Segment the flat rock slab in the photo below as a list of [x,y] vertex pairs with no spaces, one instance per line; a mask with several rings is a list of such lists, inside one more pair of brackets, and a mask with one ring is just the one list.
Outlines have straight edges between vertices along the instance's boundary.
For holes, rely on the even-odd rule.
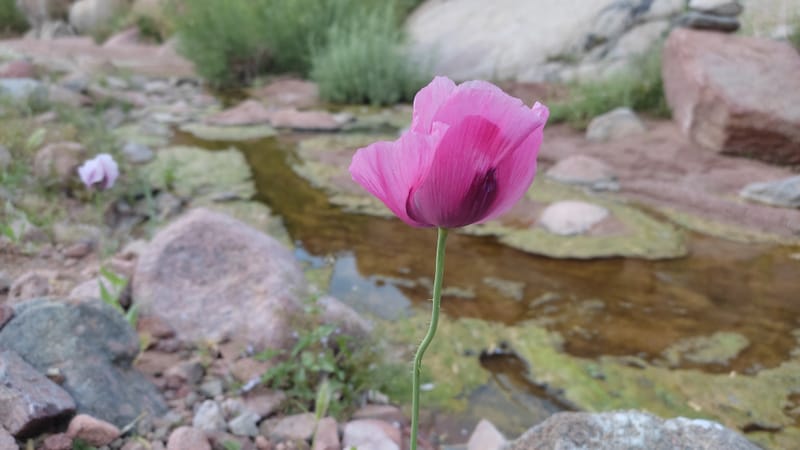
[[15,352],[8,350],[0,350],[0,426],[17,437],[24,438],[35,434],[41,430],[55,424],[71,415],[75,412],[76,405],[71,396],[59,386],[51,381],[26,362]]
[[167,408],[156,387],[140,373],[130,367],[139,350],[138,337],[125,320],[115,309],[98,300],[72,304],[62,301],[49,301],[41,298],[18,304],[15,309],[15,316],[0,332],[0,348],[13,350],[39,371],[43,372],[51,368],[58,368],[64,376],[63,388],[75,399],[78,411],[112,423],[120,427],[124,426],[144,412],[154,415],[161,415]]
[[664,45],[662,69],[666,99],[681,130],[694,141],[711,150],[728,154],[745,156],[780,164],[800,164],[800,56],[791,45],[773,40],[675,28]]
[[143,75],[160,76],[195,77],[193,65],[168,45],[161,46],[143,45],[127,45],[123,48],[117,47],[104,47],[97,45],[91,37],[71,37],[45,40],[33,39],[16,39],[0,41],[0,47],[20,53],[32,58],[35,64],[47,67],[75,68],[79,64],[94,67],[110,67],[129,70]]
[[680,417],[674,419],[664,420],[650,414],[637,411],[624,411],[603,413],[557,413],[524,434],[509,446],[509,450],[541,450],[557,448],[567,450],[574,450],[590,448],[596,450],[638,449],[645,450],[701,449],[714,450],[755,450],[759,448],[739,434],[715,422],[697,419],[693,420]]

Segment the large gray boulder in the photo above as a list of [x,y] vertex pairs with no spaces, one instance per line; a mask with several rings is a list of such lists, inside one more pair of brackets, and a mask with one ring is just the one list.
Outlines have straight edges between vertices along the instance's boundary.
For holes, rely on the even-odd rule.
[[[668,29],[670,19],[680,14],[684,7],[684,0],[564,0],[557,2],[549,0],[428,0],[413,13],[407,23],[413,54],[424,64],[430,65],[433,72],[461,80],[478,78],[487,79],[511,79],[521,81],[560,81],[578,78],[598,78],[623,67],[639,54],[648,51]],[[633,32],[635,39],[625,38]]]
[[705,420],[680,418],[665,420],[647,413],[633,410],[601,413],[575,413],[569,412],[557,413],[525,433],[508,447],[508,450],[577,450],[581,449],[604,450],[664,450],[687,449],[722,450],[758,450],[758,447],[739,434],[717,423]]
[[160,415],[166,411],[166,406],[156,387],[140,373],[130,366],[140,350],[138,336],[118,311],[98,300],[81,302],[76,304],[42,299],[36,299],[15,305],[15,317],[0,330],[0,348],[13,350],[41,373],[53,368],[59,369],[64,377],[63,387],[75,400],[78,411],[112,423],[120,427],[127,425],[143,412],[153,415]]

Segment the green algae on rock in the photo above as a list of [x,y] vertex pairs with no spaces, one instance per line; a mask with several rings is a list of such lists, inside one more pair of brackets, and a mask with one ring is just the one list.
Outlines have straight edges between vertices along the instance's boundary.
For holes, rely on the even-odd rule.
[[226,141],[230,142],[237,141],[248,141],[261,139],[275,136],[277,133],[273,127],[266,125],[238,126],[217,126],[200,123],[191,123],[180,126],[181,131],[192,135],[200,139],[210,141]]
[[720,365],[725,365],[735,358],[751,344],[748,338],[738,333],[728,332],[717,332],[709,336],[701,336],[683,339],[670,346],[662,354],[669,367],[677,367],[683,362],[705,365],[715,364]]
[[297,153],[299,160],[292,162],[292,168],[296,173],[310,182],[314,187],[322,189],[329,195],[329,201],[333,204],[340,206],[347,212],[366,214],[383,217],[392,217],[393,215],[381,202],[374,197],[369,195],[353,182],[347,170],[354,150],[377,141],[395,139],[393,135],[385,135],[349,133],[321,135],[302,140],[297,147]]
[[[426,354],[423,366],[423,377],[434,387],[421,398],[424,405],[458,412],[466,407],[469,394],[487,383],[490,375],[480,364],[476,355],[483,349],[492,348],[500,342],[507,342],[510,348],[527,363],[529,380],[551,392],[557,392],[563,402],[587,411],[606,411],[618,409],[643,409],[663,417],[679,416],[712,419],[732,428],[742,430],[756,429],[773,431],[759,435],[757,441],[765,443],[767,448],[782,448],[779,443],[789,441],[799,430],[796,419],[783,412],[792,406],[790,398],[800,385],[800,360],[790,359],[774,368],[763,370],[754,375],[712,374],[693,370],[658,367],[632,357],[604,357],[589,359],[571,356],[562,350],[563,338],[534,322],[525,322],[510,327],[473,319],[452,319],[445,316],[440,323],[439,333]],[[410,354],[427,324],[424,314],[417,314],[407,319],[385,323],[387,338]]]
[[208,197],[214,199],[250,199],[256,192],[250,168],[245,159],[238,150],[231,148],[227,150],[211,151],[195,147],[176,146],[156,151],[156,157],[147,167],[148,180],[153,187],[171,190],[181,197],[196,199],[200,197]]
[[783,245],[800,245],[800,237],[788,237],[751,228],[745,228],[735,223],[723,223],[697,215],[678,210],[674,208],[656,206],[660,212],[675,223],[688,229],[704,234],[724,239],[742,243],[773,243]]
[[[514,210],[506,217],[483,224],[466,228],[465,232],[480,235],[493,235],[506,245],[531,253],[560,258],[634,257],[648,259],[660,259],[681,257],[687,254],[684,234],[670,223],[658,220],[634,207],[605,196],[591,194],[579,189],[539,177],[532,186],[517,211],[524,208],[527,215],[523,220],[516,220]],[[530,213],[542,205],[566,199],[583,201],[599,205],[608,210],[616,225],[617,230],[572,236],[559,236],[537,227]]]

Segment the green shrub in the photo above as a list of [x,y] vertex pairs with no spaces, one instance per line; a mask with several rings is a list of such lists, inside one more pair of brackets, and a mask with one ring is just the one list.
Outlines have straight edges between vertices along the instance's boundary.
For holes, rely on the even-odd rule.
[[25,18],[17,8],[14,0],[0,0],[0,34],[18,33],[24,31],[28,28],[28,24]]
[[419,66],[411,62],[402,45],[402,34],[392,9],[384,8],[368,12],[362,19],[343,26],[335,26],[330,30],[327,45],[315,50],[312,57],[311,79],[318,83],[321,97],[329,101],[341,103],[368,103],[378,105],[390,104],[413,99],[413,94],[431,78]]
[[800,15],[794,21],[793,25],[793,29],[792,33],[788,37],[789,42],[797,49],[800,50]]
[[584,128],[592,118],[618,107],[627,106],[636,111],[648,113],[655,116],[668,117],[670,113],[664,94],[661,72],[661,53],[660,48],[644,55],[633,62],[629,71],[622,72],[604,80],[576,84],[571,87],[567,100],[551,105],[551,122],[565,121],[578,128]]
[[175,12],[176,29],[180,38],[180,50],[193,61],[199,74],[216,85],[229,85],[247,81],[265,68],[268,60],[269,51],[264,38],[263,19],[260,15],[260,6],[266,0],[194,0],[185,4],[180,10]]
[[231,85],[249,81],[254,76],[266,72],[308,74],[312,64],[312,49],[326,48],[332,29],[350,29],[374,11],[393,10],[392,23],[371,38],[382,38],[381,33],[400,29],[398,19],[410,11],[418,0],[198,0],[192,0],[171,12],[184,55],[194,62],[200,74],[216,85]]

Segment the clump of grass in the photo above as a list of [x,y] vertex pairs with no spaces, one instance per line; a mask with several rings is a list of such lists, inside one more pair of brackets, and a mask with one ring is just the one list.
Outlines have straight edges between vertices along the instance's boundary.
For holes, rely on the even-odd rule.
[[343,26],[336,26],[331,29],[327,45],[314,51],[312,58],[311,79],[318,83],[321,97],[329,101],[340,103],[368,103],[376,105],[392,104],[413,99],[414,93],[428,81],[429,77],[418,65],[412,64],[403,47],[402,31],[396,26],[395,14],[391,7],[369,11],[362,20],[355,21]]
[[240,83],[248,80],[264,69],[269,58],[269,48],[265,40],[263,27],[265,22],[260,7],[266,0],[227,0],[224,5],[217,0],[197,0],[186,4],[175,18],[181,51],[194,62],[199,74],[215,85],[230,85]]
[[[392,10],[392,23],[384,22],[385,27],[367,38],[386,41],[385,32],[395,41],[400,28],[399,17],[404,17],[419,0],[391,0],[378,2],[373,0],[230,0],[222,8],[218,0],[195,0],[181,5],[172,14],[182,53],[194,62],[200,74],[215,86],[222,87],[241,85],[264,73],[295,73],[306,76],[311,70],[317,49],[328,48],[329,40],[338,36],[337,31],[357,28],[362,20],[369,17],[376,11]],[[383,64],[383,57],[373,61],[374,65]]]
[[661,72],[661,51],[659,47],[643,55],[632,63],[630,70],[616,74],[604,80],[574,84],[566,100],[551,105],[551,121],[557,122],[564,121],[579,129],[584,129],[592,118],[618,107],[626,107],[658,117],[669,117],[670,113],[664,94]]
[[800,52],[800,16],[796,17],[792,26],[792,33],[788,37],[789,42]]
[[25,18],[16,6],[15,0],[0,0],[0,34],[4,35],[24,32],[28,28],[28,24]]

